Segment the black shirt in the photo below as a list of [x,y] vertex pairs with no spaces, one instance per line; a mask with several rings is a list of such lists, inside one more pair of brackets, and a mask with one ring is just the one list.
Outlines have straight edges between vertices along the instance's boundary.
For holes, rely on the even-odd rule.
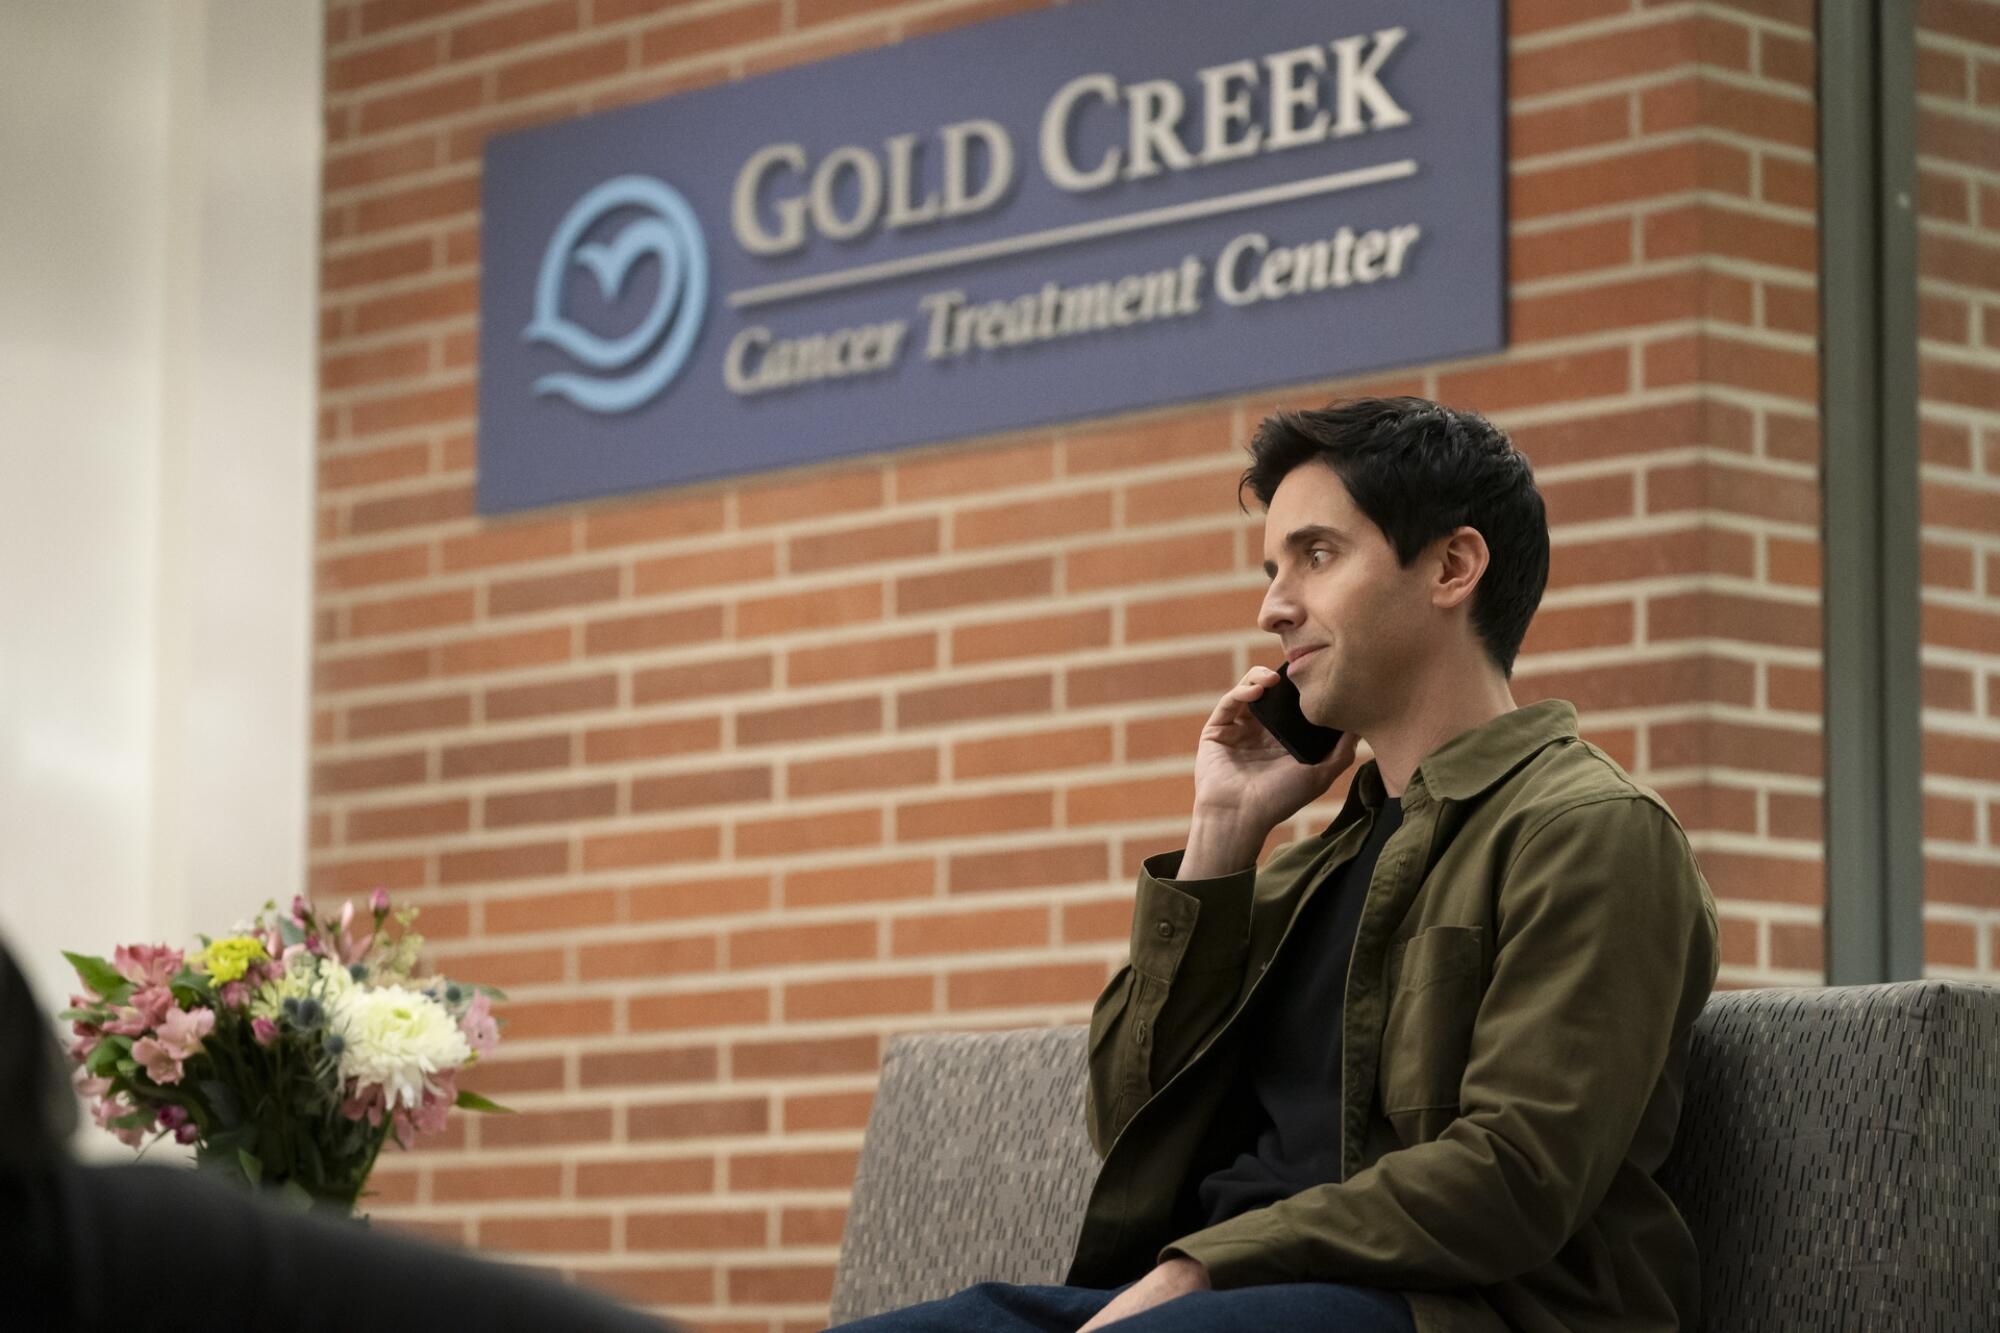
[[1292,926],[1295,938],[1260,986],[1248,1031],[1257,1035],[1245,1055],[1244,1072],[1252,1086],[1261,1126],[1252,1145],[1229,1165],[1205,1177],[1198,1189],[1208,1226],[1290,1196],[1311,1185],[1339,1181],[1341,1157],[1340,1116],[1343,1011],[1346,976],[1363,903],[1380,851],[1402,820],[1401,800],[1388,797],[1377,811],[1361,851],[1313,894]]

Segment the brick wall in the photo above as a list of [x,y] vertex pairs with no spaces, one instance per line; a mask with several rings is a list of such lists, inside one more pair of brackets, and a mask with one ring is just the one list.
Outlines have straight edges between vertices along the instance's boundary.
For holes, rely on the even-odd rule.
[[1923,669],[1927,960],[1940,975],[1991,975],[2000,970],[2000,4],[1993,0],[1924,0],[1919,13],[1918,63],[1919,272]]
[[[1261,529],[1234,509],[1243,442],[1264,412],[1353,391],[1414,391],[1489,412],[1535,460],[1556,525],[1552,585],[1521,662],[1517,697],[1577,700],[1587,733],[1669,797],[1691,831],[1724,913],[1724,985],[1818,979],[1822,896],[1813,63],[1810,1],[1513,0],[1511,11],[1512,349],[1359,383],[1318,384],[801,471],[480,521],[472,510],[479,152],[486,135],[1031,8],[993,3],[330,0],[328,30],[312,883],[323,896],[384,885],[421,904],[441,962],[511,989],[507,1049],[477,1081],[524,1114],[459,1126],[447,1141],[379,1168],[382,1218],[546,1265],[718,1329],[818,1328],[883,1040],[902,1030],[1076,1022],[1122,955],[1135,865],[1185,832],[1194,734],[1219,692],[1270,649],[1255,630]],[[1966,339],[1936,352],[1994,374],[1991,255],[1953,281]],[[1963,405],[1940,410],[1958,445],[1932,472],[1975,497],[2000,474],[2000,427],[1974,438]],[[2000,713],[2000,678],[1959,670],[1966,729]],[[1988,516],[1985,552],[1941,607],[2000,584]],[[1992,855],[1992,787],[1973,829],[1938,855]],[[1955,94],[1991,135],[1991,64]],[[2000,205],[1957,162],[1961,213]],[[1276,836],[1298,836],[1330,819],[1341,788]]]

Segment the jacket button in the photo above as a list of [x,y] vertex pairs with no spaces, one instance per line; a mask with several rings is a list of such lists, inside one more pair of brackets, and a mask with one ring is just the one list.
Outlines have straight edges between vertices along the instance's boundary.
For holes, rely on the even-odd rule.
[[1136,1039],[1138,1044],[1142,1046],[1147,1042],[1149,1026],[1146,1020],[1140,1018],[1136,1025]]
[[1162,919],[1156,923],[1156,933],[1163,940],[1172,938],[1175,929],[1169,921]]

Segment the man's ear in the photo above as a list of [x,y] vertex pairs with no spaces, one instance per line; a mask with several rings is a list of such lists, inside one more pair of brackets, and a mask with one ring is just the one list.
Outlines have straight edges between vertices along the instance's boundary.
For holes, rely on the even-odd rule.
[[1437,551],[1438,567],[1431,591],[1433,604],[1442,610],[1456,607],[1470,598],[1490,561],[1490,552],[1483,536],[1473,527],[1461,526],[1438,541]]

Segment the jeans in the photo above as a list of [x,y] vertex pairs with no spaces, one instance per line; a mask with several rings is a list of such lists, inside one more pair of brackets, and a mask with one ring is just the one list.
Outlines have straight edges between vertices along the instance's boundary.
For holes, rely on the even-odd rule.
[[[1120,1333],[1257,1333],[1281,1329],[1289,1333],[1415,1333],[1407,1302],[1396,1291],[1331,1283],[1295,1283],[1195,1292],[1169,1301],[1112,1326]],[[843,1333],[1073,1333],[1125,1289],[1100,1290],[1063,1286],[1023,1286],[987,1281],[950,1297],[868,1317],[839,1326]]]

